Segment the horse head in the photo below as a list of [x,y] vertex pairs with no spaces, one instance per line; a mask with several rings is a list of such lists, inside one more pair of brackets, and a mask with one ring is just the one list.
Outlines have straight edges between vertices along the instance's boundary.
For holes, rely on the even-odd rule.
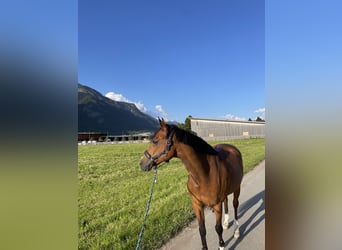
[[140,166],[142,170],[147,171],[151,170],[152,168],[157,166],[163,162],[168,162],[172,158],[173,158],[175,154],[175,150],[172,148],[174,131],[172,130],[170,126],[165,123],[164,119],[159,119],[160,128],[154,135],[148,148],[144,153],[140,161]]

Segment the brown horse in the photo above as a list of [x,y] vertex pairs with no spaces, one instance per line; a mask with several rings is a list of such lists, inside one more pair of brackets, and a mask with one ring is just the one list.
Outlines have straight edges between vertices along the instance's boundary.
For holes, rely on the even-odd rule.
[[225,214],[224,227],[228,228],[228,218],[227,195],[234,192],[233,207],[234,205],[235,218],[234,222],[235,226],[234,237],[239,238],[239,229],[237,211],[239,204],[240,187],[243,175],[243,170],[242,157],[240,152],[236,147],[226,144],[218,144],[214,148],[199,137],[176,126],[166,124],[164,120],[159,120],[160,128],[154,135],[151,143],[141,159],[140,164],[142,170],[148,171],[162,162],[167,162],[174,157],[178,157],[183,163],[189,174],[187,185],[188,190],[191,195],[192,205],[199,224],[199,228],[202,244],[202,249],[207,249],[204,210],[206,206],[210,207],[215,211],[216,219],[216,224],[215,228],[218,235],[220,249],[224,249],[224,242],[222,236],[223,229],[221,221],[222,219],[222,202],[225,206]]

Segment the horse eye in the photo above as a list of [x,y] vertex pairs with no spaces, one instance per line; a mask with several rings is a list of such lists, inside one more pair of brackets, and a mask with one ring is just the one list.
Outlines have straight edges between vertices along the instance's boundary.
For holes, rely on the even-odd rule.
[[158,140],[152,140],[152,142],[154,145],[158,144]]

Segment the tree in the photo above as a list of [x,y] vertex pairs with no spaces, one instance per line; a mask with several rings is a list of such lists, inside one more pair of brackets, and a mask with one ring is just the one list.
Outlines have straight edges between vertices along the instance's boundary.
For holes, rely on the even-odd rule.
[[265,120],[264,120],[258,116],[256,119],[257,122],[265,122]]
[[184,129],[188,131],[191,131],[191,120],[192,116],[190,114],[185,120],[184,125]]
[[190,114],[185,120],[185,121],[184,123],[180,123],[179,122],[178,127],[188,131],[191,131],[191,122],[190,118],[192,118],[192,117]]
[[190,114],[185,120],[185,122],[183,123],[178,124],[178,128],[179,127],[196,135],[196,133],[195,132],[191,130],[191,120],[192,116]]

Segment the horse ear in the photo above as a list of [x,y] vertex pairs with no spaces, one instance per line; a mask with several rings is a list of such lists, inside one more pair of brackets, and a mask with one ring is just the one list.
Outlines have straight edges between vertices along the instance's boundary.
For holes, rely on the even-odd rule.
[[167,127],[166,126],[166,124],[163,118],[161,120],[158,116],[159,123],[161,128]]

